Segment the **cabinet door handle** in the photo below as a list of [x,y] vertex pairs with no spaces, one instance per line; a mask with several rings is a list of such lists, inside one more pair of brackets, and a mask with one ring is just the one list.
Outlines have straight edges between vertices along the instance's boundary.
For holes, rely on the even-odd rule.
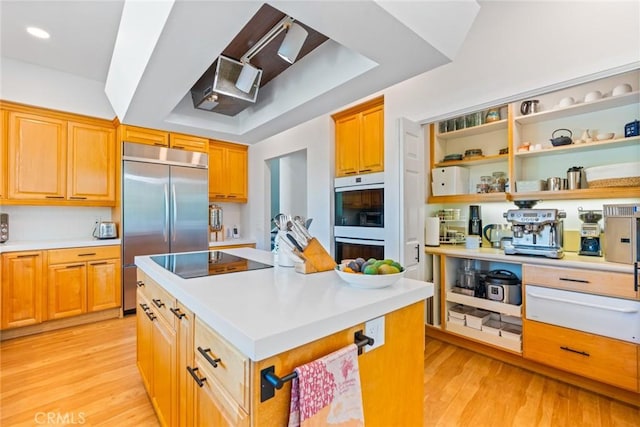
[[103,262],[98,262],[90,263],[88,264],[92,266],[105,265],[109,263],[106,261],[101,261]]
[[577,279],[560,277],[559,280],[564,281],[574,282],[581,283],[591,283],[587,280],[581,279]]
[[586,352],[572,349],[568,347],[564,346],[561,346],[560,349],[570,352],[582,355],[588,357],[590,356],[590,354]]
[[204,385],[204,381],[206,381],[206,377],[200,378],[196,372],[200,369],[198,368],[192,368],[188,366],[187,365],[187,369],[190,374],[196,382],[200,388]]
[[147,304],[143,303],[139,304],[140,306],[145,312],[149,310],[149,306]]
[[137,281],[136,283],[137,287],[144,287],[145,285],[146,284],[142,281]]
[[415,246],[416,250],[416,255],[415,259],[418,263],[420,260],[420,248],[419,244]]
[[83,264],[73,264],[75,265],[70,265],[65,267],[65,268],[70,269],[82,267],[85,265]]
[[152,299],[152,302],[159,308],[160,308],[166,305],[160,300],[162,299]]
[[95,251],[94,253],[84,253],[78,254],[79,257],[90,256],[94,256],[96,255]]
[[185,147],[184,146],[176,145],[172,145],[171,148],[178,149],[185,149]]
[[636,291],[637,292],[639,287],[638,280],[639,282],[638,277],[640,275],[640,271],[638,271],[639,264],[638,262],[634,262],[634,272],[633,270],[634,278],[634,291]]
[[34,254],[25,254],[23,255],[18,255],[17,258],[28,258],[35,257],[38,255]]
[[369,172],[372,170],[370,169],[361,169],[360,172]]
[[356,174],[356,171],[353,171],[349,172],[345,172],[345,175],[354,174]]
[[50,199],[63,199],[66,197],[62,196],[51,196],[47,195],[46,197],[45,195],[45,198]]
[[149,311],[145,311],[145,313],[150,320],[153,321],[157,318],[156,317],[153,312]]
[[167,145],[163,143],[154,142],[153,145],[157,146],[166,147]]
[[87,198],[88,197],[78,196],[71,196],[70,199],[77,200],[86,200]]
[[210,348],[204,349],[200,347],[196,348],[214,368],[218,368],[218,363],[222,360],[219,358],[214,359],[207,353],[210,352]]
[[170,311],[179,319],[181,319],[186,316],[184,313],[181,313],[179,308],[170,308]]

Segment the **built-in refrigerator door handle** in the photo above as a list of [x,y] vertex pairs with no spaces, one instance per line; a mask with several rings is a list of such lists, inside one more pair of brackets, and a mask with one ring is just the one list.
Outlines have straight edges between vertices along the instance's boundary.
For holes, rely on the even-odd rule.
[[172,208],[173,212],[172,219],[172,241],[175,242],[176,240],[177,230],[176,226],[177,218],[177,208],[176,189],[176,185],[172,183]]
[[168,184],[164,184],[164,196],[165,218],[165,222],[163,232],[164,241],[166,242],[168,241],[169,221],[169,201],[168,188]]

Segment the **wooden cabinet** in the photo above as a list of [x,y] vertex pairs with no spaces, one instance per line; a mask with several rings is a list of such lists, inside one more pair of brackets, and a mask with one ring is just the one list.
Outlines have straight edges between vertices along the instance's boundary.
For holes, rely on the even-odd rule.
[[32,199],[66,199],[67,122],[63,120],[36,114],[10,111],[9,116],[8,157],[8,198],[25,200]]
[[[111,122],[64,113],[6,103],[7,107],[6,118],[6,152],[6,194],[5,203],[44,205],[55,204],[70,205],[115,206],[116,160],[115,130]],[[0,188],[4,189],[2,176]]]
[[632,391],[638,392],[638,346],[634,344],[588,333],[552,325],[526,320],[525,324],[524,347],[524,357],[548,365],[586,377]]
[[0,110],[0,178],[0,200],[5,199],[6,197],[7,164],[6,165],[7,152],[6,154],[7,146],[7,120],[8,112],[4,110]]
[[168,147],[169,145],[169,134],[163,131],[126,125],[122,125],[120,129],[123,141],[127,142]]
[[136,324],[137,333],[136,348],[136,362],[145,387],[149,396],[153,396],[153,322],[155,315],[150,312],[150,304],[142,289],[138,288],[136,293],[137,299]]
[[178,389],[178,426],[189,426],[194,425],[194,383],[186,367],[193,366],[194,356],[193,348],[194,338],[194,330],[195,318],[194,314],[181,303],[177,301],[174,313],[177,318],[177,337],[179,350],[177,355]]
[[169,147],[177,149],[182,149],[192,151],[202,152],[206,153],[208,150],[209,140],[206,138],[197,137],[193,136],[175,133],[169,133]]
[[2,329],[21,327],[41,323],[43,319],[45,296],[43,282],[44,270],[43,253],[39,251],[30,251],[26,252],[13,252],[2,255],[2,321],[1,325]]
[[248,150],[247,146],[212,140],[209,146],[209,201],[227,202],[246,203],[248,195]]
[[380,97],[361,105],[339,113],[332,116],[335,123],[336,177],[384,171],[384,99]]
[[121,305],[120,250],[119,246],[92,247],[52,250],[48,251],[47,295],[48,319],[56,319],[118,307]]
[[208,148],[208,139],[179,133],[168,132],[159,130],[127,125],[122,125],[120,129],[122,141],[150,145],[160,146],[178,149],[182,149],[192,151],[207,152]]
[[69,122],[68,127],[67,198],[71,200],[82,200],[115,201],[116,150],[115,143],[115,129],[76,122]]

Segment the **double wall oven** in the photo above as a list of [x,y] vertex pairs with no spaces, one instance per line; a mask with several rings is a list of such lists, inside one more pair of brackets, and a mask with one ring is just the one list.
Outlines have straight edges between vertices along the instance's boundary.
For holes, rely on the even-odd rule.
[[335,260],[340,263],[343,259],[351,259],[359,257],[368,258],[384,259],[384,172],[363,175],[335,178],[335,207],[334,218]]

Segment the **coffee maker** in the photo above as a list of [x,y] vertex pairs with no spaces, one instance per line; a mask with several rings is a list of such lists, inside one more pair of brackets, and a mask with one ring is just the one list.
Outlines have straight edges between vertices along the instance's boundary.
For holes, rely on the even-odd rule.
[[538,255],[552,258],[561,258],[565,255],[562,247],[563,241],[563,223],[562,219],[566,217],[566,212],[555,209],[531,209],[536,201],[528,201],[526,205],[519,204],[519,206],[529,206],[518,209],[509,210],[502,215],[511,223],[513,235],[512,240],[504,245],[504,254],[512,254]]
[[601,234],[602,230],[598,222],[603,218],[603,210],[584,210],[579,206],[578,211],[579,220],[583,221],[580,230],[580,249],[578,253],[580,255],[593,256],[602,256]]

